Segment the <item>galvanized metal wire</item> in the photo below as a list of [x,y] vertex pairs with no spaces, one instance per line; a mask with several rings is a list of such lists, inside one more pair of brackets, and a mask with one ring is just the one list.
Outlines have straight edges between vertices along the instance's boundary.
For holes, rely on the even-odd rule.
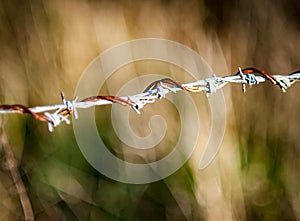
[[142,93],[133,95],[117,97],[118,96],[92,96],[77,102],[78,96],[71,100],[66,100],[63,92],[61,92],[62,103],[44,106],[28,107],[19,104],[9,105],[0,105],[0,114],[9,114],[13,113],[24,114],[29,114],[38,120],[47,122],[49,131],[52,132],[54,128],[64,122],[70,124],[69,116],[73,115],[76,120],[78,116],[77,109],[84,108],[88,108],[96,106],[105,105],[116,103],[122,105],[130,107],[139,115],[141,110],[146,104],[153,103],[158,99],[163,99],[168,93],[175,93],[179,91],[198,92],[204,91],[208,97],[211,94],[215,93],[226,85],[230,83],[242,84],[243,93],[246,91],[246,85],[257,85],[268,81],[275,85],[278,85],[281,89],[284,92],[296,82],[300,80],[300,70],[294,72],[287,75],[273,75],[262,70],[253,67],[241,69],[240,67],[236,74],[222,77],[213,76],[209,78],[186,83],[182,83],[168,78],[158,80],[150,84]]

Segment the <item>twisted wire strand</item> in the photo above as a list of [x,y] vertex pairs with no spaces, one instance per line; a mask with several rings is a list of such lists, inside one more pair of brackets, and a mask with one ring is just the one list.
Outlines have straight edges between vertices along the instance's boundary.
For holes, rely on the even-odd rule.
[[78,118],[77,109],[80,108],[85,108],[116,103],[125,106],[131,107],[136,113],[140,114],[139,110],[149,103],[154,103],[158,99],[164,98],[167,94],[179,91],[198,92],[204,91],[208,97],[211,94],[215,93],[229,83],[233,83],[242,84],[242,88],[245,93],[247,84],[250,86],[269,81],[273,84],[279,86],[284,93],[293,84],[297,81],[300,81],[300,70],[291,73],[287,75],[273,75],[265,71],[252,67],[242,69],[239,67],[239,71],[233,75],[221,77],[216,77],[214,74],[212,77],[187,83],[182,83],[169,78],[165,78],[152,82],[142,93],[134,95],[118,97],[116,96],[92,96],[77,102],[78,96],[71,100],[66,100],[63,92],[61,92],[62,104],[57,104],[44,106],[28,107],[19,104],[9,105],[0,105],[0,114],[7,114],[11,113],[24,114],[28,114],[32,116],[37,120],[47,122],[49,131],[52,132],[56,126],[60,125],[63,122],[70,124],[70,120],[68,119],[72,114],[76,120]]

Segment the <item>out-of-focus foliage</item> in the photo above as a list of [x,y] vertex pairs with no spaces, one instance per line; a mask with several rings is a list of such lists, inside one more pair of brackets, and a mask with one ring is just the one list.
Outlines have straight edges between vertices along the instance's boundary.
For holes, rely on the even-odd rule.
[[[300,85],[295,85],[284,94],[270,83],[253,87],[243,94],[239,85],[227,86],[224,90],[227,107],[227,129],[221,149],[212,164],[201,172],[196,169],[201,150],[197,149],[190,161],[174,174],[161,181],[145,185],[129,185],[110,180],[99,173],[88,164],[78,148],[71,127],[67,125],[61,126],[51,134],[47,131],[46,125],[26,116],[1,116],[3,127],[9,137],[11,146],[20,164],[20,172],[27,189],[37,220],[300,220],[298,180],[300,176],[298,158],[300,145],[298,140],[300,101],[297,97]],[[0,1],[0,103],[20,103],[28,106],[59,103],[59,93],[62,89],[68,98],[72,98],[77,83],[86,66],[98,55],[106,49],[128,40],[147,37],[166,38],[189,46],[203,57],[211,66],[218,76],[236,72],[238,66],[256,66],[273,73],[285,74],[299,69],[300,5],[299,1],[236,1],[203,0],[173,1],[60,1],[56,0],[34,1]],[[7,169],[4,164],[0,168],[0,220],[20,220],[23,215],[19,200]],[[114,93],[125,82],[135,76],[135,72],[165,74],[170,70],[160,63],[142,62],[118,71],[123,73],[111,77],[103,89],[104,93]],[[109,121],[111,107],[101,107],[96,110],[99,133],[114,153],[122,157],[125,147],[117,140]],[[177,139],[171,136],[178,133],[175,129],[178,116],[171,106],[168,113],[159,105],[147,108],[150,113],[158,112],[168,120],[169,139],[162,142],[160,154],[166,155]],[[203,94],[192,95],[200,107],[205,102]],[[175,79],[183,81],[189,77],[174,74]],[[0,162],[5,158],[1,150]],[[203,133],[209,135],[205,125]]]

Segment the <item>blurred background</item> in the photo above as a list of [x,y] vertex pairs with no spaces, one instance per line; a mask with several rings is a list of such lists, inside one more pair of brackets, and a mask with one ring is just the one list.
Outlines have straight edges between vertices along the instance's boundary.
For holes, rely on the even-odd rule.
[[[299,123],[300,99],[296,96],[300,91],[300,84],[296,84],[285,93],[273,85],[266,83],[252,88],[242,94],[241,85],[230,85],[223,89],[226,101],[227,126],[224,139],[216,159],[204,170],[197,169],[202,147],[209,134],[210,122],[203,122],[203,132],[200,136],[197,149],[190,160],[180,169],[168,178],[154,183],[142,185],[131,185],[117,182],[103,176],[89,165],[78,148],[71,125],[63,125],[55,129],[54,133],[49,133],[46,124],[38,121],[29,116],[11,115],[0,116],[1,128],[7,135],[10,147],[19,163],[19,172],[25,185],[36,220],[254,220],[300,220],[299,156],[300,152],[299,133],[300,127]],[[233,74],[240,67],[254,66],[275,74],[286,74],[300,69],[300,2],[295,0],[278,1],[201,0],[121,1],[85,1],[57,0],[31,1],[1,0],[0,5],[0,104],[22,104],[28,106],[44,105],[61,102],[59,92],[63,90],[68,99],[72,98],[79,78],[89,63],[103,51],[126,41],[139,38],[163,38],[179,42],[193,49],[207,61],[217,76]],[[156,151],[134,153],[117,138],[111,124],[109,106],[96,108],[98,131],[111,151],[120,158],[124,157],[137,162],[154,161],[168,154],[176,142],[178,131],[174,130],[178,126],[178,114],[172,105],[164,101],[146,108],[143,115],[131,118],[136,132],[143,136],[149,132],[144,126],[149,120],[149,115],[160,114],[167,120],[168,132]],[[107,81],[99,94],[115,94],[123,84],[142,73],[167,74],[176,80],[185,81],[191,80],[187,74],[167,64],[147,61],[126,66]],[[2,147],[0,154],[0,220],[23,220],[24,215],[15,186],[5,161],[6,157]],[[192,95],[203,118],[210,118],[209,108],[204,94]],[[116,79],[121,79],[116,85]]]

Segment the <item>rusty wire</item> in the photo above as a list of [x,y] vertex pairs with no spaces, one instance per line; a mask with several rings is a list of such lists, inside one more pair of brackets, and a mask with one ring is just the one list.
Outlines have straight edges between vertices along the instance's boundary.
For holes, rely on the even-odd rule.
[[278,85],[284,93],[293,83],[300,80],[300,70],[294,72],[288,75],[273,75],[257,68],[239,68],[239,70],[236,74],[228,76],[220,77],[213,76],[205,79],[187,83],[181,83],[171,79],[167,78],[155,81],[152,83],[140,94],[119,97],[115,96],[95,96],[89,97],[77,102],[78,96],[71,100],[66,100],[63,92],[61,92],[62,104],[57,104],[44,106],[28,107],[19,104],[9,105],[0,105],[0,114],[16,113],[21,114],[29,114],[38,120],[47,122],[49,131],[52,132],[54,128],[64,122],[70,125],[70,121],[68,118],[73,114],[76,120],[78,117],[77,108],[86,108],[115,103],[125,106],[131,107],[136,113],[140,114],[139,110],[149,103],[154,103],[156,99],[163,99],[168,93],[180,91],[196,92],[205,91],[206,95],[208,96],[220,89],[229,83],[237,83],[242,84],[242,88],[245,93],[246,89],[246,85],[254,85],[268,81],[275,85]]

